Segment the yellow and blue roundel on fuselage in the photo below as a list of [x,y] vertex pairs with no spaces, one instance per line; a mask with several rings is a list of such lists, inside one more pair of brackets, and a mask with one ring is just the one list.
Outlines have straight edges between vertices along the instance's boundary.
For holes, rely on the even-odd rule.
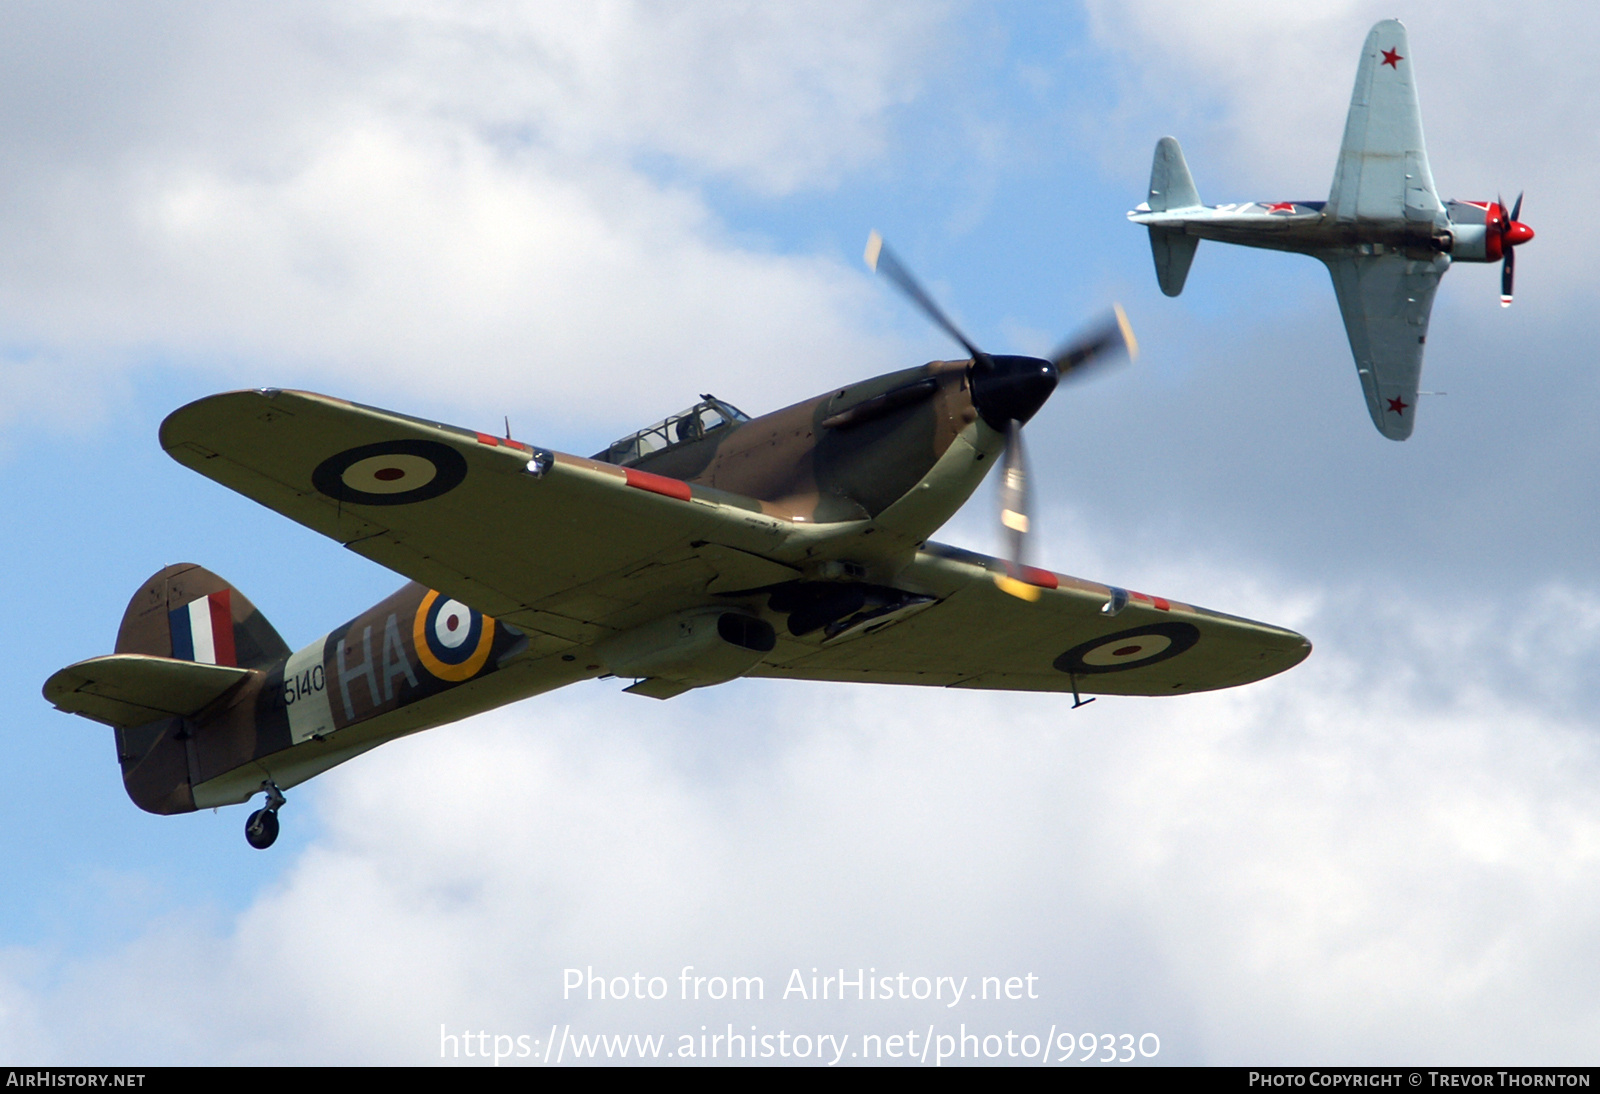
[[420,603],[414,619],[413,636],[417,656],[428,673],[443,681],[460,682],[470,679],[485,666],[493,644],[495,621],[459,601],[445,597],[437,591],[431,589]]

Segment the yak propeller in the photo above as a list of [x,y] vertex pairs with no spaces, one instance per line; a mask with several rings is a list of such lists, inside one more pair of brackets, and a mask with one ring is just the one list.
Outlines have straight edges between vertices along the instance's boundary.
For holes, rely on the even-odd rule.
[[1021,429],[1051,395],[1061,378],[1079,379],[1096,365],[1110,362],[1120,351],[1136,357],[1137,344],[1122,308],[1114,304],[1113,314],[1056,349],[1049,359],[1010,355],[991,355],[980,349],[950,320],[874,231],[869,238],[864,258],[869,267],[887,277],[932,320],[970,353],[969,386],[974,404],[985,423],[1005,435],[1000,496],[1001,520],[1007,544],[1006,573],[995,577],[997,585],[1010,594],[1031,601],[1039,599],[1040,589],[1024,579],[1027,535],[1029,531],[1029,475]]
[[1508,307],[1512,304],[1515,258],[1515,247],[1533,238],[1533,229],[1519,221],[1524,193],[1519,193],[1516,202],[1508,216],[1502,198],[1497,198],[1497,214],[1489,225],[1489,230],[1497,235],[1500,251],[1503,255],[1501,306]]

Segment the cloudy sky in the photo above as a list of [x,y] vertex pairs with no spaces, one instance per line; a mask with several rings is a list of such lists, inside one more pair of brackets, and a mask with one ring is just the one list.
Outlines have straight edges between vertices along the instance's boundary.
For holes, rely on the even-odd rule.
[[[556,1035],[740,1033],[816,1038],[903,1034],[1028,1036],[1114,1034],[1178,1063],[1592,1063],[1600,1034],[1600,684],[1594,238],[1581,209],[1600,150],[1598,23],[1586,6],[1335,2],[1304,10],[1243,0],[995,5],[321,2],[311,5],[9,3],[0,13],[0,439],[13,619],[0,678],[10,715],[0,799],[0,1060],[33,1063],[429,1063],[446,1035],[485,1032],[538,1062]],[[56,667],[108,651],[130,592],[165,563],[195,560],[240,586],[296,647],[393,590],[399,579],[171,462],[158,448],[157,425],[177,405],[233,386],[299,386],[359,400],[585,453],[712,390],[753,414],[950,351],[858,258],[879,227],[982,346],[1035,353],[1121,299],[1146,350],[1136,366],[1060,392],[1028,432],[1041,493],[1038,555],[1051,567],[1298,628],[1317,646],[1301,668],[1245,690],[1167,700],[1105,699],[1076,712],[1058,698],[743,681],[658,704],[593,682],[387,746],[292,792],[279,844],[258,854],[240,838],[245,809],[153,818],[124,796],[107,729],[50,711],[38,689]],[[1444,197],[1529,196],[1516,306],[1500,310],[1496,268],[1459,266],[1436,300],[1417,431],[1404,445],[1370,426],[1325,271],[1311,259],[1205,244],[1181,299],[1158,293],[1145,239],[1122,215],[1143,197],[1154,140],[1180,137],[1204,201],[1325,197],[1360,45],[1371,22],[1398,14],[1408,24],[1434,174]],[[782,999],[792,970],[907,977],[1026,977],[1036,998],[963,1002]],[[563,999],[564,969],[666,982],[661,1001]],[[763,1002],[679,1000],[683,967],[701,976],[762,976]],[[987,491],[941,537],[983,551],[996,547]]]

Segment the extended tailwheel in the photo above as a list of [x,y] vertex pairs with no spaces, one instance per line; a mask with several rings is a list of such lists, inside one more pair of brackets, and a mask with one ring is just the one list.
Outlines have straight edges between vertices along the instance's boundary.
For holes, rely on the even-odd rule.
[[260,785],[266,796],[266,803],[264,807],[252,813],[246,821],[245,834],[248,843],[254,848],[264,850],[274,843],[279,834],[280,824],[277,815],[278,810],[286,801],[282,793],[272,781],[266,780]]
[[248,844],[257,849],[266,849],[274,843],[279,833],[280,825],[275,810],[264,808],[252,813],[246,823],[245,834]]

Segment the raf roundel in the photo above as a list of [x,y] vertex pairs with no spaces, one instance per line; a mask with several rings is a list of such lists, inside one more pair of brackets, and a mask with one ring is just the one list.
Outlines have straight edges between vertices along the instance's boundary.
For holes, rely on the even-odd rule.
[[320,493],[344,502],[369,505],[393,505],[414,503],[442,495],[462,483],[467,473],[466,459],[455,448],[438,442],[414,439],[401,439],[348,449],[323,461],[312,473],[312,483]]
[[1200,636],[1197,628],[1185,622],[1164,622],[1141,627],[1094,639],[1068,650],[1055,660],[1054,666],[1057,670],[1077,675],[1088,675],[1120,671],[1150,665],[1179,655],[1195,645]]
[[430,590],[418,607],[413,624],[413,640],[418,657],[426,671],[438,679],[450,682],[460,682],[470,679],[482,669],[488,660],[494,637],[495,621],[459,601],[445,597],[437,591]]

